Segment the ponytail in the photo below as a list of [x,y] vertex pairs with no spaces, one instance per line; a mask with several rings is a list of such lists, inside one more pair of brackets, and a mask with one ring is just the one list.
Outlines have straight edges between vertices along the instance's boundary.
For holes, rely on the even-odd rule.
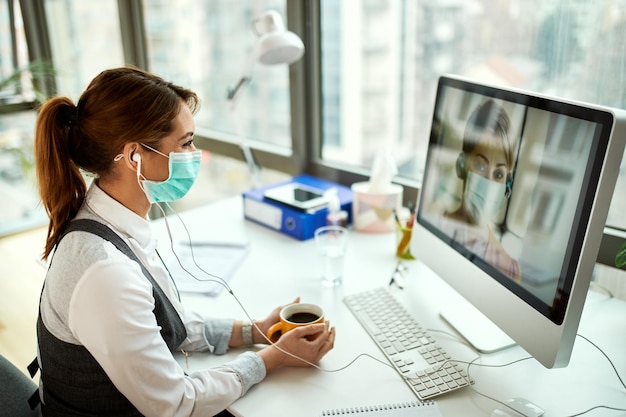
[[34,151],[37,180],[41,199],[49,218],[49,223],[45,248],[42,258],[47,259],[60,239],[60,235],[68,223],[74,218],[84,199],[87,188],[85,181],[78,167],[73,160],[70,153],[70,137],[79,136],[76,114],[77,110],[70,98],[62,97],[55,97],[44,103],[39,112],[35,128]]

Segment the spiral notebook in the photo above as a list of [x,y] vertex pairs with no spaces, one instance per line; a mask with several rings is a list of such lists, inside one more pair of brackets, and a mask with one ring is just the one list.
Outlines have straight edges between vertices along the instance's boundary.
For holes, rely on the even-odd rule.
[[443,417],[437,405],[434,401],[417,402],[416,401],[403,403],[378,405],[370,406],[364,406],[342,409],[327,410],[322,412],[321,417],[332,416],[365,417]]

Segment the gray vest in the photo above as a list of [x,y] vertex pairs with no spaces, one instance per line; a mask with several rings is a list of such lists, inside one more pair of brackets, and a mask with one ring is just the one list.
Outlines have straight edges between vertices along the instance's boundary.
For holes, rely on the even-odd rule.
[[[42,414],[44,417],[99,416],[120,417],[141,415],[137,409],[118,391],[102,368],[86,348],[59,340],[46,329],[40,315],[37,322],[37,330],[43,390]],[[112,243],[122,252],[140,265],[143,273],[152,284],[155,303],[154,314],[161,329],[161,335],[172,352],[180,346],[187,336],[185,327],[173,305],[151,275],[124,241],[108,227],[94,220],[81,219],[72,221],[61,238],[71,231],[78,230],[85,231],[95,234]]]

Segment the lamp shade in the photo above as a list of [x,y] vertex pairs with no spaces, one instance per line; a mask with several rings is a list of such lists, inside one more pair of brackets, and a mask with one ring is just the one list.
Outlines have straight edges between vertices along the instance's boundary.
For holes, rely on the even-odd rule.
[[298,36],[288,30],[281,33],[274,33],[262,36],[259,40],[259,52],[258,59],[260,63],[267,65],[285,64],[290,64],[300,59],[304,53],[304,45]]
[[260,17],[252,23],[259,37],[256,44],[257,52],[257,58],[260,63],[267,65],[290,64],[300,59],[304,53],[304,45],[301,39],[297,35],[290,31],[286,30],[282,19],[279,13],[273,10],[268,10]]

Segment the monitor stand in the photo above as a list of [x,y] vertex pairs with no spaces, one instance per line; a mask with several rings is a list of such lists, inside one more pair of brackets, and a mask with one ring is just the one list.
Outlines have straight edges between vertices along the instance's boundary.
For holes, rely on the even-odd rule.
[[441,309],[440,316],[447,322],[480,353],[490,353],[516,345],[516,343],[490,320],[471,304],[464,301],[458,305],[448,306]]

